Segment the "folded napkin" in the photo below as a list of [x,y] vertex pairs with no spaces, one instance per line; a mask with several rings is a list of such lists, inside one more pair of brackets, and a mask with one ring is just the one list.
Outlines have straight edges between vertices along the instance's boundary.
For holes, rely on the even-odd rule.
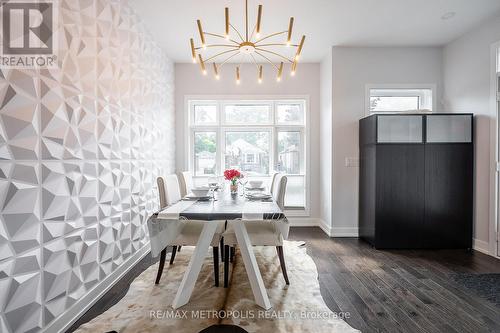
[[[257,220],[264,220],[262,202],[248,201],[244,204],[242,215],[242,221]],[[281,234],[285,240],[288,239],[289,232],[290,226],[289,222],[286,217],[285,218],[274,220],[269,221],[269,223],[273,223],[275,227]]]
[[180,214],[182,212],[193,204],[193,201],[180,201],[155,214],[148,219],[147,223],[149,232],[152,257],[157,257],[163,249],[164,249],[178,237],[184,226],[184,222]]

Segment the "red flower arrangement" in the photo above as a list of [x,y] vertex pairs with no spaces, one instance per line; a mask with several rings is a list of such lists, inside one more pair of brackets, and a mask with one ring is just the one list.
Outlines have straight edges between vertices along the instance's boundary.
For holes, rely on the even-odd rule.
[[231,181],[232,185],[236,185],[237,180],[244,177],[243,176],[238,170],[233,169],[229,169],[224,171],[224,175],[225,179]]

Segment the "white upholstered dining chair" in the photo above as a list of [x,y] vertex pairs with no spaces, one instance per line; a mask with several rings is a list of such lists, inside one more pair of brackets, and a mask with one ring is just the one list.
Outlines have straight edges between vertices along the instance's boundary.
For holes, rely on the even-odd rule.
[[[252,246],[275,246],[277,251],[278,256],[284,279],[287,285],[290,284],[288,278],[284,256],[283,245],[284,238],[288,237],[289,223],[285,220],[276,221],[262,220],[247,220],[245,224]],[[229,260],[233,256],[229,254],[230,246],[236,246],[237,242],[236,235],[230,221],[228,221],[228,226],[223,235],[225,245],[224,248],[224,287],[228,287]],[[283,212],[284,210],[284,201],[287,183],[287,177],[281,174],[277,174],[273,176],[272,193],[273,199],[278,205]],[[282,223],[284,228],[278,227],[278,223]]]
[[193,177],[191,172],[189,171],[178,172],[179,183],[180,183],[181,194],[183,197],[191,193],[192,189],[194,188]]
[[[173,264],[177,250],[182,246],[196,246],[205,222],[206,223],[219,223],[217,230],[211,243],[213,250],[213,258],[215,282],[215,286],[219,286],[219,248],[218,248],[224,229],[224,222],[219,222],[213,221],[209,222],[185,220],[182,225],[181,231],[179,235],[172,243],[166,246],[172,246],[172,252],[170,260],[170,265]],[[182,199],[180,191],[178,179],[176,175],[169,175],[165,177],[158,177],[157,179],[160,209],[163,209],[178,202]],[[155,284],[159,284],[160,279],[162,274],[166,258],[166,248],[161,251],[158,270]]]
[[269,187],[269,191],[272,195],[274,191],[274,185],[276,178],[279,174],[279,172],[273,172],[273,176],[272,174],[270,185]]

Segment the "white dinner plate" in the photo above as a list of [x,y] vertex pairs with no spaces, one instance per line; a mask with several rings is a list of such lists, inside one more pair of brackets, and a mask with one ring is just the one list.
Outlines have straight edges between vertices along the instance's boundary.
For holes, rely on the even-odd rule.
[[262,193],[251,193],[247,195],[248,198],[255,199],[268,199],[272,197],[270,194]]
[[261,191],[265,189],[265,187],[246,187],[246,190],[257,191]]
[[211,196],[202,196],[188,195],[184,197],[183,200],[194,201],[198,200],[205,201],[211,199]]

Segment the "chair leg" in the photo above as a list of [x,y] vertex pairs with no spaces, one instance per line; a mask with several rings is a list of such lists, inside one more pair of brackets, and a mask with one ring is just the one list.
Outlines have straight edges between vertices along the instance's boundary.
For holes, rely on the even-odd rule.
[[235,247],[233,246],[231,247],[230,248],[230,262],[233,263],[235,254]]
[[222,237],[220,241],[220,248],[221,256],[221,260],[224,261],[224,238]]
[[173,247],[170,260],[170,265],[172,265],[174,261],[177,250],[177,246],[173,246]]
[[163,271],[166,257],[166,249],[163,249],[161,252],[159,262],[158,270],[156,279],[155,284],[159,284],[160,279]]
[[228,288],[229,269],[229,261],[230,253],[229,255],[230,250],[228,245],[225,245],[224,250],[224,288]]
[[177,246],[177,252],[181,252],[181,247],[183,246]]
[[219,287],[219,248],[217,247],[213,247],[213,257],[214,271],[215,287]]
[[289,281],[286,268],[284,256],[283,247],[281,246],[276,246],[277,251],[283,275],[286,283],[288,285],[290,284]]

